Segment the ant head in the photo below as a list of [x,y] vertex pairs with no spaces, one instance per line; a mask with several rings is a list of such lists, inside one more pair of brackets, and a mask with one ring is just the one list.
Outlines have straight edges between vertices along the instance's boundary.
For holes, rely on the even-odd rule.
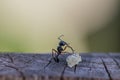
[[65,35],[61,35],[61,36],[57,38],[60,40],[59,45],[61,46],[65,46],[67,43],[60,38]]
[[60,46],[65,46],[66,44],[67,43],[61,40],[59,43]]

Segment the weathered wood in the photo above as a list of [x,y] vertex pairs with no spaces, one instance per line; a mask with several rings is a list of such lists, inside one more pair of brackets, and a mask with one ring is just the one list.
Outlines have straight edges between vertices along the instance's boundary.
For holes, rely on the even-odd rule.
[[[98,80],[120,80],[120,54],[112,53],[107,54],[103,53],[98,53],[100,54],[94,53],[84,54],[80,54],[82,57],[82,62],[79,63],[76,69],[76,72],[74,72],[74,68],[75,67],[71,68],[65,65],[66,63],[66,57],[71,54],[63,54],[59,56],[60,61],[61,62],[57,63],[53,60],[52,61],[46,68],[44,68],[47,64],[51,58],[51,54],[32,54],[14,53],[0,53],[0,80],[84,80],[89,80],[93,79]],[[66,71],[63,71],[64,70]]]

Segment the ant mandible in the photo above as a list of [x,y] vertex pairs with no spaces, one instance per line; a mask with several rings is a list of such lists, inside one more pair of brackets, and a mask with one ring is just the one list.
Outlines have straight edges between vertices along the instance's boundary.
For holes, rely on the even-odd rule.
[[[58,56],[62,54],[62,53],[66,53],[67,52],[63,52],[67,49],[67,47],[71,49],[73,54],[74,52],[74,51],[72,47],[66,42],[61,39],[62,36],[65,36],[63,35],[59,36],[58,39],[60,40],[59,44],[57,48],[57,50],[53,49],[52,50],[52,57],[49,62],[44,68],[46,68],[51,62],[53,58],[54,60],[54,61],[58,63],[59,61]],[[63,49],[63,47],[64,47],[64,48]]]

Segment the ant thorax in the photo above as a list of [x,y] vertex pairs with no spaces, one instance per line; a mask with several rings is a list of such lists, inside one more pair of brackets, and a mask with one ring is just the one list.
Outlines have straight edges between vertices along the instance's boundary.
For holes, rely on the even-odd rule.
[[62,46],[58,46],[57,49],[58,53],[61,53],[63,50]]

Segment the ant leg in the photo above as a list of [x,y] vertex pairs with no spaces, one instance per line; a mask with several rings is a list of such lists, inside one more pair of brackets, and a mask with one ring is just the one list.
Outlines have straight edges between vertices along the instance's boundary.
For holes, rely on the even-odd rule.
[[[56,53],[58,53],[55,49],[52,49],[52,56],[54,58],[57,55]],[[55,53],[55,56],[54,56]],[[54,53],[54,52],[56,52]]]
[[75,64],[74,72],[75,74],[76,70],[77,64],[76,66]]
[[44,69],[51,63],[53,58],[51,58],[48,63],[49,64],[45,65]]
[[[63,78],[64,73],[67,66],[67,63],[66,63],[61,74],[61,78]],[[64,79],[59,79],[62,80]]]
[[[55,54],[56,57],[57,54],[55,54],[55,53],[58,53],[55,49],[52,49],[52,58],[49,61],[47,65],[45,65],[44,70],[52,61],[53,58],[55,61],[57,60],[55,59],[54,54]],[[54,53],[54,52],[56,52]]]
[[65,51],[67,47],[68,46],[65,46],[62,53],[70,53],[68,52]]
[[66,50],[67,46],[65,46],[63,50],[64,52]]
[[[72,47],[68,45],[66,46],[64,46],[66,47],[62,50],[65,51],[67,47],[71,49],[74,54],[74,51]],[[65,53],[65,52],[64,51],[64,53]]]
[[[58,56],[59,56],[58,52],[54,49],[52,49],[52,57],[54,60],[54,61],[58,63],[59,61]],[[56,53],[54,53],[54,52],[55,52]],[[54,55],[55,54],[55,57]]]
[[74,54],[74,50],[71,46],[67,45],[67,47],[71,49]]

